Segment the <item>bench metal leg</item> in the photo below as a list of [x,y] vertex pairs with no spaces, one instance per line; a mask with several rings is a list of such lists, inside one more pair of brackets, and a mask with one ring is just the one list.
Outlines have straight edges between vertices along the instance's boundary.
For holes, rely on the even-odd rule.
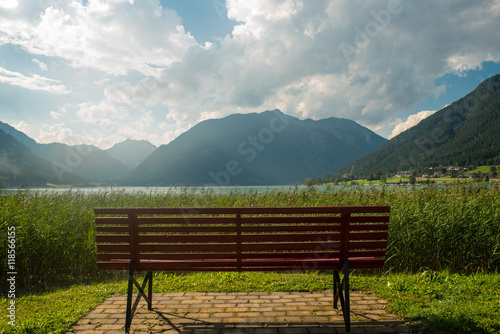
[[125,333],[128,334],[130,329],[133,314],[131,314],[132,298],[133,291],[134,273],[134,262],[132,259],[130,262],[129,272],[128,283],[127,297],[126,316],[125,329]]
[[340,280],[340,276],[337,270],[334,271],[334,282],[333,286],[334,298],[333,303],[335,309],[338,309],[338,301],[340,300],[346,331],[349,334],[351,330],[350,327],[350,306],[349,283],[349,268],[347,259],[344,263],[344,276],[342,280]]
[[[128,334],[130,331],[131,323],[137,307],[141,298],[144,298],[148,305],[148,310],[152,310],[152,279],[153,277],[152,272],[148,271],[141,286],[134,277],[134,263],[133,259],[130,263],[127,297],[126,321],[125,324],[125,333]],[[133,289],[134,285],[135,285],[139,292],[133,305],[132,304]],[[146,286],[148,283],[148,295],[145,294],[144,289]]]

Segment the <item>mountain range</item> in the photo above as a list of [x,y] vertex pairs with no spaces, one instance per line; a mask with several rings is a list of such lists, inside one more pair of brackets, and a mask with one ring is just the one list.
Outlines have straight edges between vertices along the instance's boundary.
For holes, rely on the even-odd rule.
[[202,121],[169,143],[157,147],[146,141],[127,140],[104,151],[92,145],[41,144],[7,124],[0,122],[0,186],[44,185],[48,183],[78,185],[87,183],[146,186],[199,185],[289,185],[303,182],[307,178],[316,178],[330,173],[338,177],[363,178],[377,173],[388,176],[400,171],[414,170],[421,171],[433,166],[500,164],[500,74],[484,81],[471,93],[440,110],[389,141],[353,121],[333,117],[319,120],[307,119],[303,120],[287,115],[276,109],[259,113],[235,114],[222,118]]
[[[146,158],[156,147],[152,144],[129,140],[118,144],[107,150],[103,150],[91,145],[76,145],[72,146],[60,143],[40,144],[22,132],[5,123],[0,122],[0,185],[7,186],[20,186],[26,183],[31,186],[43,186],[49,183],[78,185],[97,182],[108,182],[116,179],[126,174]],[[128,151],[128,155],[123,153]]]
[[[388,140],[352,121],[333,117],[321,120],[303,120],[283,114],[279,109],[260,113],[244,114],[234,114],[221,119],[214,119],[202,121],[168,144],[156,147],[148,142],[127,140],[104,151],[89,145],[71,146],[59,143],[41,144],[5,123],[0,123],[0,130],[4,135],[2,140],[11,152],[25,152],[24,156],[7,155],[7,149],[0,150],[0,160],[5,162],[0,174],[4,185],[15,186],[27,182],[31,185],[50,183],[67,184],[80,184],[86,182],[111,182],[118,185],[156,186],[161,185],[265,185],[302,183],[308,175],[320,176],[337,169],[374,150]],[[47,171],[35,179],[26,177],[32,169]],[[29,152],[32,163],[21,163]],[[13,169],[18,165],[25,165],[25,169]],[[15,177],[10,173],[15,170]]]
[[423,120],[415,126],[398,135],[372,152],[339,170],[334,174],[340,177],[363,178],[376,173],[387,175],[392,175],[396,172],[414,170],[422,172],[430,167],[441,165],[445,166],[486,165],[500,164],[500,74],[484,80],[475,90]]

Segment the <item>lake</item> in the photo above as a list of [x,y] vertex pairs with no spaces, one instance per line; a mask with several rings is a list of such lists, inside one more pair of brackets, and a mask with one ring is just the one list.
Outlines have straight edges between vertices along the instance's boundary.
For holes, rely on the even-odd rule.
[[[280,185],[276,186],[209,186],[205,187],[201,186],[169,187],[88,187],[55,187],[33,188],[20,189],[8,188],[0,191],[8,194],[18,193],[19,191],[36,192],[52,192],[56,193],[77,192],[89,193],[103,191],[121,191],[127,193],[132,193],[167,192],[178,193],[185,192],[189,193],[200,194],[207,191],[211,191],[217,194],[226,194],[237,191],[241,193],[248,192],[255,192],[260,193],[268,191],[293,191],[295,188],[300,189],[308,189],[310,186],[302,185]],[[392,185],[361,185],[357,186],[345,185],[315,185],[314,188],[320,190],[330,189],[335,190],[345,190],[362,188],[367,189],[386,187],[398,187],[411,188],[411,185]]]

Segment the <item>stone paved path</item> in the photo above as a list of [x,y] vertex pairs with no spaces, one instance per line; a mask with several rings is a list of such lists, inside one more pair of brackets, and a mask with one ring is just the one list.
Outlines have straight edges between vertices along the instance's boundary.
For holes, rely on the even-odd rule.
[[[289,292],[213,293],[184,292],[178,293],[153,293],[153,311],[148,311],[146,303],[142,299],[132,323],[131,333],[169,333],[260,334],[345,333],[343,318],[340,310],[332,309],[332,291],[323,291],[319,292]],[[352,333],[406,333],[410,331],[403,321],[396,316],[385,312],[386,301],[366,292],[351,292],[351,325]],[[115,294],[77,322],[67,334],[73,333],[86,334],[124,334],[126,295]]]

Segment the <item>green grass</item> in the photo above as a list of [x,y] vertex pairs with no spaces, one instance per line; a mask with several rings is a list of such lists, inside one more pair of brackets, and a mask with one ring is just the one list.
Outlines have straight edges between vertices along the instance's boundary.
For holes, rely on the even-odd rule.
[[426,333],[500,333],[500,274],[481,274],[467,275],[451,274],[447,272],[438,272],[426,271],[420,274],[407,275],[403,274],[394,274],[378,277],[366,277],[366,287],[372,286],[377,295],[389,300],[388,311],[396,313],[411,321],[415,327]]
[[[108,297],[117,292],[126,292],[126,287],[125,282],[104,283],[95,283],[88,285],[75,285],[71,287],[41,294],[36,294],[24,296],[16,299],[16,312],[15,327],[8,323],[11,319],[2,314],[0,321],[0,333],[5,334],[56,334],[63,333],[67,330],[79,319],[85,315]],[[0,300],[0,309],[5,310],[9,305],[10,300],[5,298]]]
[[[483,173],[485,173],[485,174],[490,172],[490,167],[489,165],[487,166],[477,166],[476,168],[469,171],[467,171],[463,174]],[[496,166],[497,170],[500,170],[500,166]]]
[[[351,275],[351,289],[371,289],[379,296],[389,300],[388,311],[399,315],[411,322],[412,326],[426,333],[498,333],[500,329],[500,274],[482,274],[464,275],[427,271],[417,274]],[[62,333],[67,330],[81,317],[101,303],[104,299],[117,292],[124,293],[126,289],[126,279],[112,282],[78,285],[42,294],[26,296],[17,299],[17,327],[9,326],[6,317],[0,318],[0,332],[7,334],[25,334]],[[332,273],[222,273],[154,274],[154,292],[201,291],[205,292],[260,291],[318,291],[332,288]],[[6,309],[8,300],[4,299],[0,301],[0,309]]]

